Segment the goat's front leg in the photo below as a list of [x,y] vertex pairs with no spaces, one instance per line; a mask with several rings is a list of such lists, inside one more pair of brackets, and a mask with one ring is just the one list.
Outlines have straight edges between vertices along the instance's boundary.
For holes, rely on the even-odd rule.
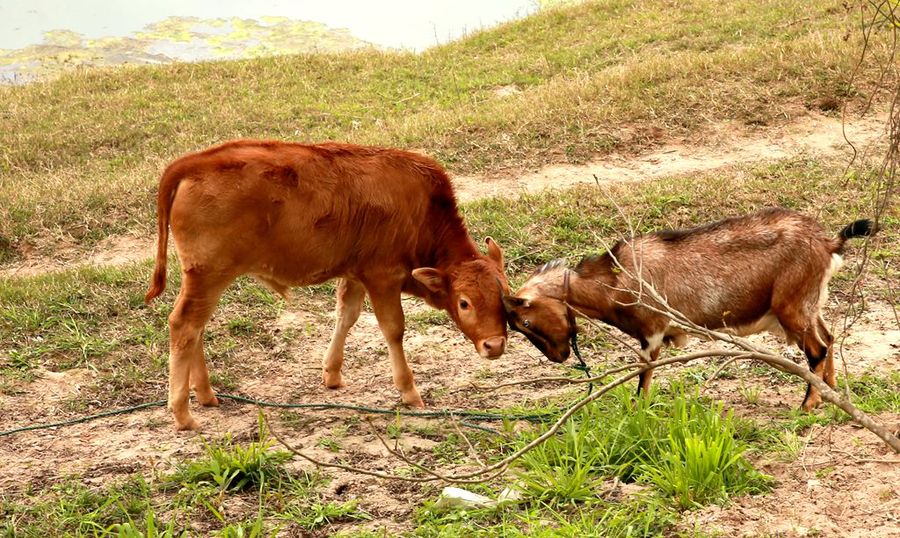
[[366,286],[379,326],[386,338],[395,386],[399,389],[403,403],[416,408],[424,408],[424,403],[415,385],[413,374],[406,361],[402,343],[405,326],[404,316],[401,303],[401,295],[402,279],[393,282],[379,279],[373,279],[373,283],[366,282]]
[[327,388],[335,389],[345,386],[341,371],[344,358],[344,349],[347,335],[358,319],[361,311],[366,289],[359,281],[343,277],[338,284],[336,292],[336,322],[332,337],[323,359],[323,382]]
[[[658,358],[664,337],[664,333],[660,333],[649,336],[651,337],[641,340],[641,357],[646,362],[655,362]],[[649,393],[653,372],[652,368],[643,372],[639,375],[638,396],[643,392],[645,397],[649,397]]]

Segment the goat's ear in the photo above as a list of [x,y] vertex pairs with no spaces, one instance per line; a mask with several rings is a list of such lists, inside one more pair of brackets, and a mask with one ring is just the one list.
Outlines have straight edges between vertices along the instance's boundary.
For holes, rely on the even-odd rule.
[[447,278],[443,271],[435,268],[426,267],[414,269],[411,273],[412,277],[421,283],[431,292],[437,294],[446,293],[447,289]]
[[531,305],[527,299],[509,295],[504,295],[502,301],[503,299],[504,310],[508,313],[512,312],[521,308],[526,308]]
[[487,246],[488,254],[489,258],[493,260],[499,266],[501,270],[504,270],[504,260],[501,248],[491,237],[486,237],[485,241]]

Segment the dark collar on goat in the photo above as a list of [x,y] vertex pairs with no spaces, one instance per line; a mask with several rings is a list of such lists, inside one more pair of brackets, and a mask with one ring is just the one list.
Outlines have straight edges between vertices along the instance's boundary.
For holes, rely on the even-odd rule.
[[574,354],[581,364],[575,368],[583,370],[586,376],[590,377],[590,369],[582,357],[579,350],[577,342],[577,322],[574,310],[571,306],[569,302],[570,278],[571,270],[565,267],[564,273],[562,301],[566,308],[567,321],[569,328],[569,335],[571,343],[571,347]]

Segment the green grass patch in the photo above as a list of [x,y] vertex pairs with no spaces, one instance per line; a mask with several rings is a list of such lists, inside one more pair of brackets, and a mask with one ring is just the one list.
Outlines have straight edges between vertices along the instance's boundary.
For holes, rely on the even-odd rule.
[[[745,439],[757,439],[766,434],[752,422],[736,418],[721,405],[699,398],[696,392],[674,382],[666,393],[652,392],[650,399],[634,399],[631,388],[620,388],[580,410],[558,433],[517,461],[510,482],[468,488],[495,498],[495,492],[507,483],[524,494],[521,499],[492,508],[446,509],[427,501],[417,513],[414,535],[430,537],[457,536],[670,536],[682,511],[713,503],[723,503],[742,494],[766,492],[773,480],[753,469],[745,455],[750,446]],[[498,458],[523,446],[545,430],[539,427],[536,431],[516,433],[511,442],[502,443],[502,450],[492,456]],[[638,484],[626,493],[620,493],[620,482]],[[479,442],[479,451],[487,445]]]
[[616,390],[612,396],[587,406],[565,426],[561,434],[522,457],[520,478],[523,491],[532,499],[555,506],[584,502],[596,496],[597,485],[606,477],[617,476],[624,480],[653,485],[660,494],[671,499],[674,506],[684,509],[726,501],[729,497],[745,493],[765,491],[769,483],[767,478],[755,471],[744,457],[746,447],[737,436],[731,412],[724,412],[722,404],[710,404],[699,399],[696,393],[687,392],[676,383],[666,396],[634,399],[631,389]]
[[590,504],[565,510],[539,506],[492,509],[466,510],[447,512],[433,510],[428,502],[417,514],[414,536],[433,538],[446,538],[458,536],[489,537],[576,537],[599,536],[621,538],[664,536],[676,519],[676,514],[657,499],[649,496],[621,503],[596,500]]
[[169,483],[194,486],[211,486],[221,492],[259,490],[270,484],[277,485],[289,477],[282,465],[291,459],[291,453],[281,450],[272,450],[274,443],[268,436],[268,432],[260,414],[258,440],[242,446],[233,442],[229,432],[222,440],[209,442],[202,440],[206,452],[201,458],[183,465],[179,470],[167,479]]
[[[147,531],[148,527],[162,527],[161,521],[154,514],[151,502],[151,487],[141,476],[135,475],[99,488],[86,486],[73,477],[51,487],[44,495],[30,495],[24,503],[15,502],[11,499],[0,497],[0,533],[4,536],[104,536],[110,534],[118,537],[118,527],[127,523],[133,530]],[[134,536],[124,531],[126,536]]]

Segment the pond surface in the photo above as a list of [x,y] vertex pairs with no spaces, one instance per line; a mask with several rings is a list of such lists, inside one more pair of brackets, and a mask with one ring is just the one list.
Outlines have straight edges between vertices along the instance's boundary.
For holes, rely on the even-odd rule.
[[316,51],[332,51],[371,46],[419,51],[460,38],[468,33],[531,14],[540,7],[540,0],[391,0],[376,1],[344,0],[255,0],[157,0],[153,1],[75,0],[0,0],[0,80],[20,82],[81,65],[103,65],[250,57]]

